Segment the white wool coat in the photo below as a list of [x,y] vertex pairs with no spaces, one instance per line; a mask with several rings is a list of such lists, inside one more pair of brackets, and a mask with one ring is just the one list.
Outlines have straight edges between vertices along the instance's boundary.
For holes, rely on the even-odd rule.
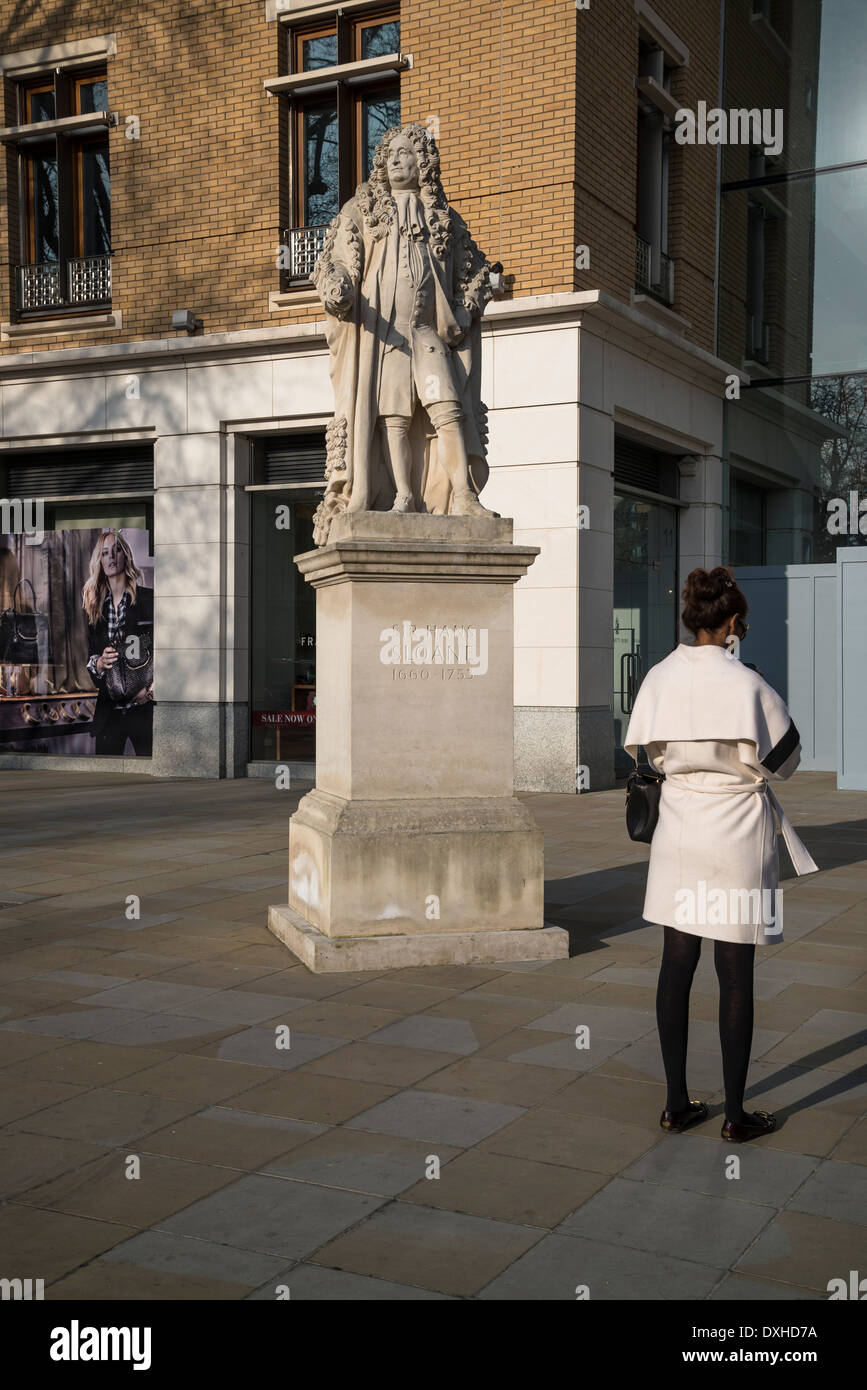
[[800,763],[800,737],[783,700],[758,673],[747,667],[725,647],[681,645],[648,672],[637,696],[623,744],[634,759],[642,746],[656,770],[664,773],[658,822],[653,836],[643,914],[645,920],[714,939],[769,945],[783,941],[782,893],[779,889],[777,826],[781,830],[798,874],[818,870],[768,784],[790,777]]

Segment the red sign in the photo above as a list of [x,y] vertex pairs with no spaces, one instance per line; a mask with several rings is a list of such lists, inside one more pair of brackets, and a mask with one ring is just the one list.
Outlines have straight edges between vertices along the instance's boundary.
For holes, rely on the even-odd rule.
[[283,727],[306,728],[315,727],[316,715],[314,711],[282,711],[252,710],[252,724],[257,727]]

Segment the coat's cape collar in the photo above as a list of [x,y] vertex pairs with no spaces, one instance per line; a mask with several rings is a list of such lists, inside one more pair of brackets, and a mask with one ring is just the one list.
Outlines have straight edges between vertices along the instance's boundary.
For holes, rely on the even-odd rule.
[[791,721],[785,702],[759,674],[747,667],[725,647],[681,645],[648,672],[639,690],[624,741],[625,750],[635,758],[639,748],[656,742],[744,740],[756,743],[760,761],[785,737]]

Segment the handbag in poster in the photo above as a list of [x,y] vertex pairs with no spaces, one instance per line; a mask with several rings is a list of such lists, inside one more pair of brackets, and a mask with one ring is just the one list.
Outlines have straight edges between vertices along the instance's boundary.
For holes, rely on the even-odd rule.
[[[36,597],[32,582],[22,578],[15,586],[11,607],[0,613],[0,663],[32,665],[51,661],[48,620],[46,615],[36,611]],[[19,592],[25,585],[30,589],[32,607],[29,611],[19,606]]]

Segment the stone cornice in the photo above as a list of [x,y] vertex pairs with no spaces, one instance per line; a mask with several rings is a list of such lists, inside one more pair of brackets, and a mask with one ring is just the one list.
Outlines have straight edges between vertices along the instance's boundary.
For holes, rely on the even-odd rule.
[[[727,376],[737,376],[745,385],[751,379],[745,372],[705,351],[668,327],[599,290],[522,297],[490,302],[482,320],[482,333],[494,333],[514,326],[573,323],[618,342],[633,354],[662,363],[690,377],[704,377],[717,391]],[[326,319],[320,318],[299,323],[239,331],[153,339],[0,355],[0,379],[28,376],[37,371],[54,376],[93,367],[122,370],[133,361],[183,365],[188,362],[223,361],[230,355],[239,359],[261,353],[325,348]]]
[[484,517],[456,517],[422,514],[397,515],[391,512],[345,513],[332,522],[332,538],[326,546],[295,557],[298,568],[314,588],[357,580],[405,582],[516,582],[525,574],[540,551],[538,547],[516,546],[511,541],[513,524],[510,518]]
[[281,348],[302,350],[311,346],[324,346],[326,324],[324,318],[295,324],[196,336],[170,337],[109,344],[0,355],[0,379],[42,371],[53,376],[92,367],[122,370],[131,362],[149,360],[155,364],[176,366],[208,359],[222,360],[228,355],[240,358]]

